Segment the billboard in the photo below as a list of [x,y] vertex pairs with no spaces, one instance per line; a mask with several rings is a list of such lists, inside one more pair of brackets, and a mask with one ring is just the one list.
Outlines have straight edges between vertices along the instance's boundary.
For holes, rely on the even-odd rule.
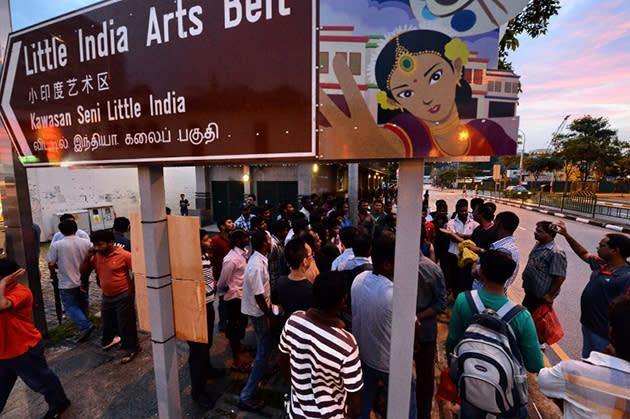
[[114,0],[100,3],[10,34],[0,90],[3,120],[24,163],[32,166],[223,161],[316,158],[316,71],[315,67],[317,0],[273,0],[261,1],[239,0],[207,1],[195,0],[153,1],[147,0],[125,1]]
[[500,27],[524,9],[528,0],[320,0],[320,43],[318,62],[320,76],[319,103],[319,154],[325,159],[415,158],[458,159],[474,156],[507,155],[516,153],[518,118],[516,110],[520,86],[517,74],[497,68]]

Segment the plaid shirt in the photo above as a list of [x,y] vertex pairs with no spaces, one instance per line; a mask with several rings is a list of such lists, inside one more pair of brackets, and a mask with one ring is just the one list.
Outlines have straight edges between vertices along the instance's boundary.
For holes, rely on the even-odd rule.
[[553,283],[553,276],[566,277],[567,261],[565,253],[553,240],[544,246],[535,245],[529,255],[528,261],[522,275],[523,283],[523,287],[528,295],[530,294],[537,298],[541,298],[548,293]]
[[[504,238],[496,241],[490,245],[489,250],[497,250],[509,254],[516,263],[515,269],[512,275],[506,282],[504,286],[504,291],[507,296],[507,291],[515,279],[518,273],[519,269],[519,254],[517,245],[513,236],[508,236]],[[477,290],[482,289],[483,285],[479,279],[475,279],[473,283],[473,289]],[[477,273],[479,270],[479,263],[477,266]]]
[[249,232],[251,229],[251,220],[254,216],[250,214],[250,217],[246,220],[242,214],[234,223],[235,229],[241,229]]
[[289,270],[286,260],[284,256],[284,247],[281,241],[273,235],[271,235],[271,249],[268,255],[268,265],[270,277],[271,281],[273,282],[281,276],[288,274]]

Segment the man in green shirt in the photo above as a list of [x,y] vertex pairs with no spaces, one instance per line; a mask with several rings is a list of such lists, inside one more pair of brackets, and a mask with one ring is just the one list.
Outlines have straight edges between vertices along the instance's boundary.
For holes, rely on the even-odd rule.
[[[496,250],[489,250],[481,254],[479,275],[483,285],[478,292],[483,304],[487,308],[497,311],[509,300],[504,294],[504,284],[511,276],[516,265],[509,254]],[[529,311],[523,310],[509,323],[513,331],[521,353],[525,368],[532,373],[536,373],[544,367],[543,359],[534,323]],[[449,331],[446,343],[446,350],[449,360],[454,349],[461,339],[473,316],[473,310],[466,297],[465,293],[461,293],[457,298],[454,305],[449,325]]]

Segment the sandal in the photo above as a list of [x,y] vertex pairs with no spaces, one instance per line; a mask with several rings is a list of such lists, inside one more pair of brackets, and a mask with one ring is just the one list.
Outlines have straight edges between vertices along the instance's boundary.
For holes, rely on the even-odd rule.
[[124,355],[121,360],[121,364],[126,364],[132,361],[137,355],[139,351],[131,351],[133,352],[129,352]]

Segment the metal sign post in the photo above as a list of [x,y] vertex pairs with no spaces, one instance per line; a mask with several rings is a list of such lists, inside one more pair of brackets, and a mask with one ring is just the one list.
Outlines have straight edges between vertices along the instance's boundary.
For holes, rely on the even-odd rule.
[[418,280],[418,267],[420,256],[421,221],[424,166],[424,159],[400,161],[398,184],[398,211],[395,260],[394,277],[394,299],[392,323],[387,417],[392,418],[404,418],[409,417],[410,392],[411,388],[414,337]]

